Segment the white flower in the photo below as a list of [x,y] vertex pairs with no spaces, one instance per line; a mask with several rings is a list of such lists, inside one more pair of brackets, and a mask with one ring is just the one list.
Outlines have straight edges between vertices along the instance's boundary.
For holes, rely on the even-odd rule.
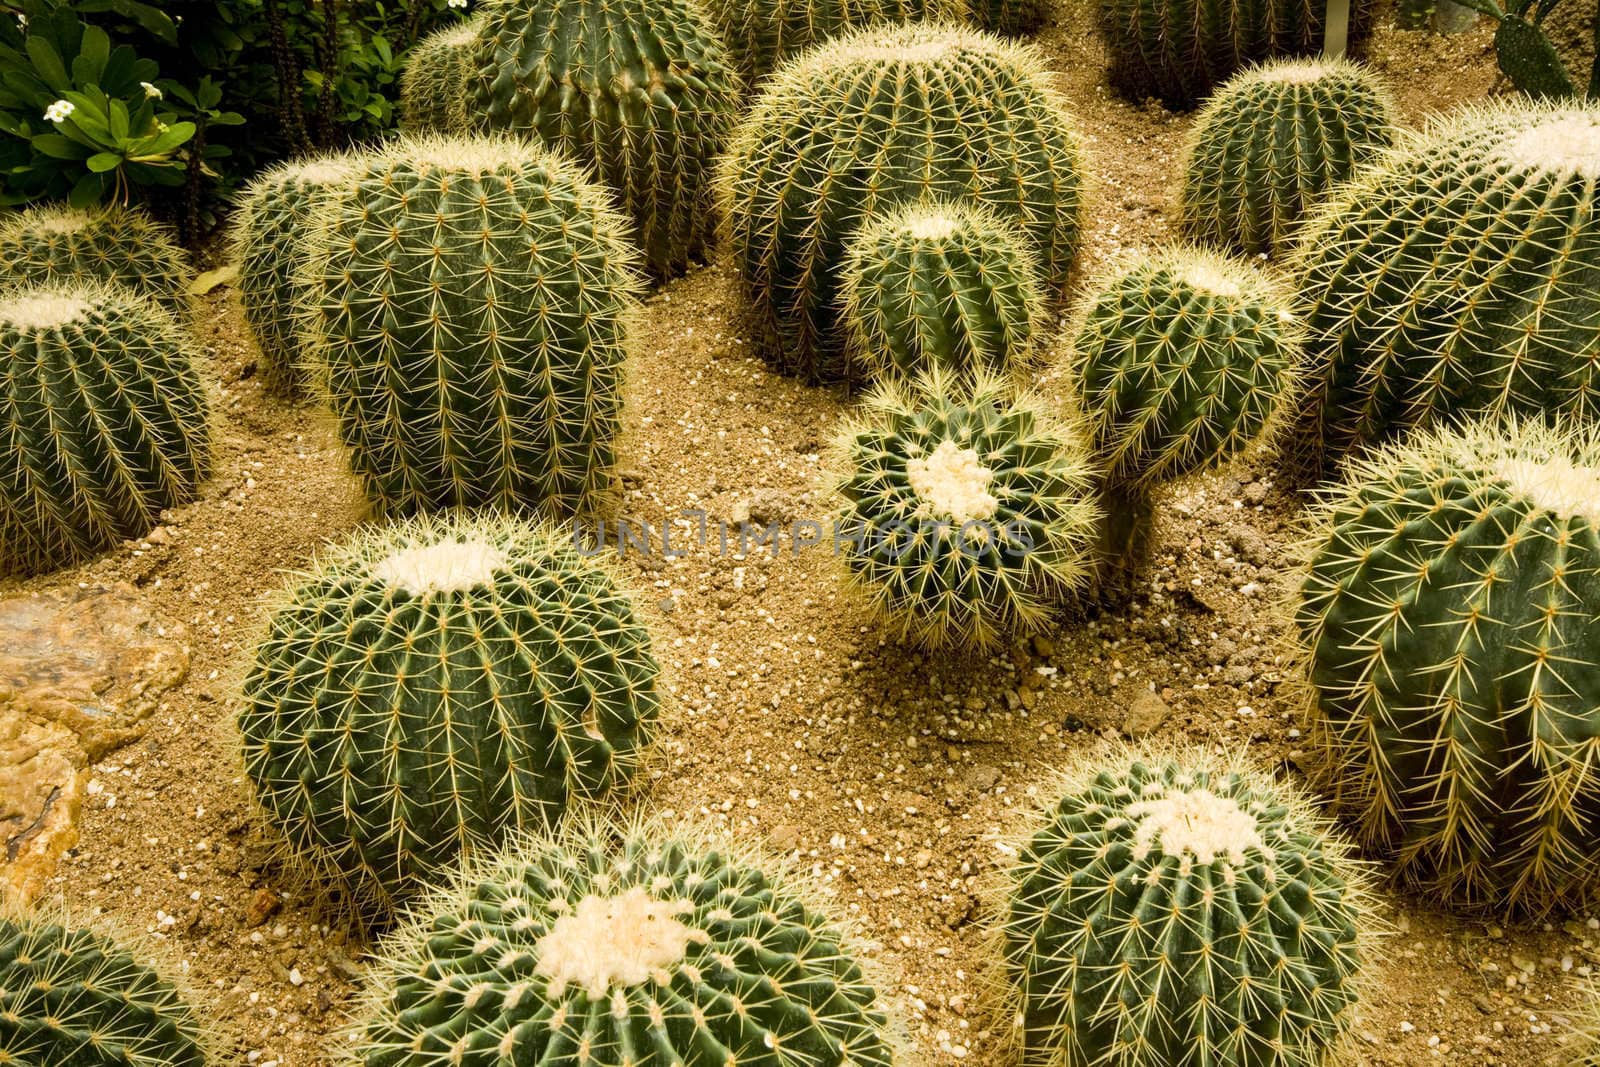
[[448,8],[463,9],[468,6],[468,0],[447,0],[447,4]]
[[75,110],[75,105],[66,100],[58,100],[48,106],[44,113],[44,118],[48,121],[55,123],[61,122],[72,114]]
[[140,83],[147,98],[158,99],[163,99],[163,94],[161,89],[149,82],[145,81]]

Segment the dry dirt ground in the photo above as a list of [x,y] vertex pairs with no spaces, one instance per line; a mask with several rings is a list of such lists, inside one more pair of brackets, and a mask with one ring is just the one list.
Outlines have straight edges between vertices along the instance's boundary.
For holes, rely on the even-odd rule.
[[[1069,610],[1053,634],[987,660],[924,656],[892,646],[840,587],[829,552],[721,558],[705,550],[674,561],[629,556],[622,570],[639,591],[677,698],[655,773],[636,799],[651,809],[697,816],[801,858],[830,886],[837,908],[857,918],[918,1051],[931,1061],[1009,1062],[982,996],[985,953],[980,889],[1001,858],[994,841],[1062,759],[1123,728],[1135,698],[1153,688],[1170,709],[1156,735],[1238,752],[1294,778],[1308,759],[1273,606],[1289,585],[1283,548],[1293,539],[1302,498],[1260,462],[1177,487],[1159,502],[1157,550],[1137,598],[1115,614]],[[264,400],[232,292],[209,296],[202,327],[221,383],[220,465],[202,500],[173,512],[151,537],[83,567],[33,580],[21,590],[124,581],[193,630],[193,669],[140,741],[96,766],[80,846],[65,860],[49,892],[166,943],[201,996],[233,1033],[240,1061],[263,1067],[326,1065],[368,947],[334,922],[275,864],[224,739],[241,657],[261,625],[261,598],[321,544],[352,529],[363,517],[341,453],[318,411]],[[710,266],[651,295],[636,359],[624,480],[626,514],[658,523],[688,507],[731,518],[757,498],[757,510],[820,518],[827,508],[819,455],[849,400],[770,374],[738,338],[734,290],[726,270]],[[1382,907],[1392,928],[1374,995],[1361,1007],[1354,1063],[1570,1064],[1561,1036],[1584,1005],[1582,978],[1600,959],[1600,922],[1584,914],[1529,927],[1445,915],[1424,901],[1386,892]],[[1071,8],[1039,38],[1086,132],[1095,185],[1083,265],[1166,237],[1185,118],[1112,98],[1086,11]],[[1382,30],[1371,57],[1394,84],[1407,122],[1491,90],[1495,78],[1487,31],[1450,38]]]

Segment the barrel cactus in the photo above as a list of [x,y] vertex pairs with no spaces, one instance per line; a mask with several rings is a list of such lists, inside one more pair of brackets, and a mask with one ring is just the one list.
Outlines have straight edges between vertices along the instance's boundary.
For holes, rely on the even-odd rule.
[[937,363],[963,370],[976,366],[1007,370],[1025,361],[1045,328],[1049,305],[1040,283],[1028,239],[1010,223],[980,206],[957,202],[911,203],[867,221],[846,244],[842,278],[842,312],[854,362],[874,379],[891,374],[913,374]]
[[401,77],[401,126],[410,133],[458,133],[470,128],[473,117],[468,110],[465,91],[467,80],[475,71],[484,20],[479,16],[437,30],[422,39],[409,51]]
[[983,29],[1009,36],[1021,36],[1036,33],[1044,24],[1048,14],[1047,0],[970,0],[969,14],[973,22]]
[[904,24],[922,21],[958,20],[963,16],[963,0],[711,0],[705,5],[723,39],[727,42],[747,80],[753,83],[777,68],[782,62],[828,40],[870,25],[883,23]]
[[978,202],[1019,228],[1031,242],[1041,284],[1052,293],[1063,287],[1080,232],[1082,165],[1077,137],[1036,51],[974,30],[947,25],[916,25],[863,30],[815,49],[771,78],[736,134],[719,176],[735,265],[750,305],[757,344],[777,366],[814,383],[846,377],[846,335],[838,316],[846,243],[860,224],[904,204],[937,200]]
[[1017,398],[1004,380],[983,373],[958,377],[936,367],[909,383],[891,378],[866,398],[862,415],[843,430],[837,445],[837,489],[843,501],[834,532],[851,579],[897,635],[931,647],[987,648],[1018,632],[1039,629],[1059,596],[1083,585],[1090,569],[1099,516],[1085,450],[1072,426],[1054,420],[1029,398]]
[[190,315],[189,276],[184,252],[176,245],[166,228],[139,209],[112,206],[78,209],[51,203],[0,216],[0,285],[47,283],[67,284],[106,283],[118,284],[156,302],[183,321]]
[[757,858],[686,826],[581,824],[526,840],[437,894],[415,922],[391,937],[355,1030],[355,1059],[365,1067],[428,1067],[445,1062],[472,1065],[535,1063],[556,1067],[618,1067],[638,1063],[682,1064],[686,1067],[778,1067],[798,1063],[824,1067],[889,1067],[892,1057],[885,1011],[857,959],[849,937],[809,900],[811,894],[789,875],[765,873]]
[[306,301],[297,288],[306,256],[306,235],[316,224],[318,210],[329,187],[354,179],[357,163],[352,157],[335,155],[273,166],[259,176],[241,194],[234,226],[234,255],[239,267],[238,287],[243,313],[257,341],[260,357],[260,374],[269,393],[291,397],[300,394],[304,385],[296,318]]
[[186,330],[156,304],[122,287],[49,283],[0,291],[0,440],[7,442],[0,468],[0,571],[32,573],[71,564],[147,532],[161,510],[190,500],[209,470],[211,453],[207,393],[197,366],[198,354]]
[[296,576],[271,618],[245,680],[239,726],[245,768],[263,811],[282,829],[289,853],[321,880],[369,906],[384,909],[457,858],[557,820],[574,800],[598,797],[626,781],[654,727],[660,700],[649,634],[609,574],[561,540],[561,534],[510,517],[428,516],[373,530],[319,559],[310,572]]
[[1327,492],[1315,514],[1306,570],[1293,618],[1308,664],[1331,797],[1359,825],[1359,839],[1392,861],[1402,881],[1458,905],[1538,913],[1581,900],[1600,883],[1600,785],[1593,771],[1600,754],[1600,506],[1600,438],[1592,428],[1562,432],[1538,422],[1415,434],[1351,464],[1346,482]]
[[[1136,101],[1153,96],[1172,109],[1189,109],[1209,95],[1215,86],[1252,63],[1279,57],[1314,56],[1324,51],[1325,4],[1301,0],[1099,0],[1099,22],[1110,59],[1110,82],[1118,92]],[[1348,41],[1358,48],[1371,28],[1371,0],[1352,0],[1349,7]]]
[[1375,74],[1358,64],[1342,60],[1278,60],[1241,72],[1219,88],[1196,118],[1189,137],[1180,196],[1180,226],[1189,238],[1238,252],[1271,254],[1289,248],[1304,215],[1362,166],[1392,144],[1397,133],[1389,94]]
[[1600,229],[1600,104],[1511,101],[1456,112],[1369,165],[1318,213],[1302,235],[1295,262],[1318,380],[1314,383],[1315,438],[1330,456],[1411,428],[1474,413],[1558,414],[1586,420],[1600,415]]
[[1200,752],[1116,751],[1079,762],[1064,774],[1059,799],[1018,849],[1000,919],[1005,968],[1015,995],[1025,1063],[1085,1067],[1322,1067],[1352,1023],[1374,925],[1364,872],[1296,790]]
[[97,932],[32,915],[0,914],[0,1063],[20,1067],[202,1067],[217,1060],[207,1056],[208,1033],[174,983],[112,939]]
[[742,87],[728,51],[694,0],[492,0],[479,10],[479,45],[466,82],[465,109],[481,127],[533,137],[592,168],[634,223],[637,239],[652,272],[662,276],[681,272],[691,259],[701,256],[715,235],[713,161],[725,146],[741,101]]
[[566,513],[588,510],[610,487],[621,401],[621,377],[638,284],[637,255],[623,236],[626,224],[576,165],[538,146],[507,138],[421,138],[367,161],[326,197],[304,270],[302,330],[307,365],[317,371],[367,494],[386,515],[455,506],[488,505]]

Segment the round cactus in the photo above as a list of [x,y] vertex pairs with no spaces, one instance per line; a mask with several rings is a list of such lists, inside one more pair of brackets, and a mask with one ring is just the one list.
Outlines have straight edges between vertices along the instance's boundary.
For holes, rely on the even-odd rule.
[[382,512],[394,515],[441,507],[488,505],[566,513],[589,509],[610,486],[620,411],[621,378],[638,281],[636,254],[623,237],[625,223],[575,165],[540,147],[516,140],[423,138],[368,161],[324,198],[303,278],[305,355],[332,404],[355,471]]
[[37,206],[0,218],[0,285],[109,283],[120,285],[154,301],[185,322],[191,312],[185,252],[175,244],[164,227],[138,209],[107,206],[81,210],[53,204]]
[[247,187],[240,198],[234,228],[235,260],[239,265],[239,295],[245,318],[256,338],[260,354],[260,371],[267,390],[275,395],[296,397],[304,386],[296,319],[306,300],[297,287],[302,275],[307,248],[306,235],[317,224],[317,214],[328,188],[352,180],[358,172],[356,160],[342,156],[328,156],[306,161],[278,165],[264,172]]
[[71,564],[148,531],[161,509],[189,501],[211,464],[208,404],[188,332],[156,304],[121,287],[77,284],[13,288],[0,293],[0,437],[7,444],[0,468],[0,571],[31,573]]
[[954,202],[906,205],[867,222],[846,244],[842,278],[842,311],[854,361],[874,380],[894,373],[913,374],[938,363],[960,370],[978,366],[1007,370],[1025,361],[1045,326],[1049,305],[1040,285],[1029,241],[1013,225],[979,206]]
[[1358,820],[1361,841],[1394,860],[1400,879],[1448,902],[1540,913],[1579,899],[1600,884],[1600,786],[1593,771],[1600,754],[1600,448],[1595,430],[1567,434],[1538,424],[1512,424],[1416,435],[1351,465],[1346,483],[1328,492],[1316,514],[1307,570],[1293,618],[1308,660],[1331,795],[1338,806]]
[[1393,143],[1397,132],[1388,93],[1374,74],[1358,64],[1339,59],[1274,61],[1239,73],[1216,91],[1196,119],[1190,134],[1180,196],[1180,226],[1189,238],[1238,252],[1271,254],[1289,247],[1305,213],[1319,204],[1332,189]]
[[422,39],[409,51],[401,77],[401,127],[411,133],[458,133],[467,129],[474,118],[468,111],[465,89],[468,78],[475,73],[479,46],[484,24],[483,18],[475,17],[435,31]]
[[1320,370],[1313,404],[1318,441],[1329,455],[1408,429],[1468,413],[1560,414],[1589,420],[1600,413],[1600,241],[1600,104],[1508,102],[1459,112],[1397,147],[1361,172],[1307,224],[1295,259],[1313,363]]
[[1060,800],[1019,848],[1001,921],[1006,971],[1014,990],[1026,1062],[1074,1067],[1320,1067],[1351,1023],[1372,924],[1365,874],[1300,795],[1262,775],[1228,766],[1203,753],[1116,752],[1101,760],[1081,762],[1063,777]]
[[748,82],[755,83],[786,60],[828,40],[876,24],[904,24],[922,21],[956,21],[964,15],[963,0],[711,0],[705,5],[723,39],[727,42]]
[[[1297,0],[1099,0],[1099,23],[1110,58],[1110,83],[1120,94],[1137,101],[1153,97],[1174,110],[1191,108],[1211,93],[1214,87],[1251,63],[1279,57],[1313,56],[1323,52],[1325,5]],[[1349,9],[1348,39],[1351,47],[1358,47],[1371,29],[1371,0],[1353,0]]]
[[1023,36],[1035,33],[1044,25],[1048,12],[1047,0],[973,0],[969,5],[969,13],[973,22],[982,29],[1008,36]]
[[551,825],[574,799],[597,797],[626,780],[652,731],[660,701],[649,634],[608,573],[559,540],[561,535],[512,518],[459,515],[416,519],[375,530],[320,559],[310,572],[296,577],[254,653],[239,723],[246,770],[262,806],[312,873],[366,901],[389,905],[427,875],[515,831]]
[[887,1067],[893,1061],[884,1012],[844,933],[817,910],[791,880],[764,873],[750,857],[680,828],[589,825],[528,841],[438,894],[420,921],[391,938],[356,1034],[355,1057],[364,1067],[432,1067],[436,1064],[538,1063],[552,1067],[622,1067],[634,1063],[682,1064],[686,1067]]
[[1015,398],[1006,383],[981,373],[968,380],[935,368],[909,383],[886,381],[864,401],[865,414],[843,431],[839,441],[837,489],[845,501],[834,525],[851,579],[898,634],[928,646],[987,647],[1012,634],[1042,626],[1055,599],[1085,582],[1090,567],[1099,517],[1088,461],[1072,427],[1055,422],[1030,400]]
[[203,1067],[208,1063],[206,1034],[174,983],[108,937],[86,929],[64,926],[38,917],[0,914],[0,1064],[22,1067]]
[[846,242],[862,222],[904,204],[938,200],[977,202],[1018,227],[1030,239],[1042,284],[1053,293],[1063,287],[1080,232],[1082,166],[1077,138],[1036,52],[973,30],[950,26],[915,25],[864,30],[817,48],[774,75],[736,134],[719,178],[729,224],[734,263],[751,306],[757,342],[775,365],[812,383],[842,379],[846,372],[846,332],[837,319]]
[[729,54],[695,0],[491,0],[477,15],[481,23],[475,67],[466,80],[465,108],[482,127],[532,137],[592,167],[631,218],[651,272],[663,276],[680,272],[709,246],[716,232],[712,161],[723,151],[741,102],[742,86]]

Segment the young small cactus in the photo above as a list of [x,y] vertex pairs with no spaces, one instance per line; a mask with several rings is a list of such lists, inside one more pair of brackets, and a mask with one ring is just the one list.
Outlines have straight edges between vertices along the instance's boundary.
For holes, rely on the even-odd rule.
[[185,324],[191,311],[186,255],[163,227],[140,209],[106,206],[79,210],[51,203],[0,216],[0,285],[111,283],[120,285],[163,306]]
[[842,273],[842,311],[854,360],[874,380],[893,374],[912,375],[938,363],[960,371],[978,366],[1007,371],[1025,362],[1044,328],[1050,304],[1039,282],[1030,243],[1011,223],[976,204],[956,201],[908,204],[868,220],[846,244]]
[[447,1062],[540,1064],[546,1067],[617,1067],[645,1063],[694,1067],[889,1067],[893,1059],[886,1015],[847,938],[789,878],[766,874],[753,857],[683,827],[582,823],[560,833],[523,840],[491,863],[480,865],[434,896],[417,921],[390,938],[353,1034],[354,1057],[364,1067],[430,1067]]
[[207,395],[197,367],[198,353],[186,329],[157,304],[124,288],[79,282],[0,289],[0,438],[8,453],[0,469],[0,572],[34,573],[71,564],[147,532],[162,509],[190,501],[209,470],[211,454]]
[[623,236],[626,225],[578,166],[544,148],[510,138],[404,139],[391,150],[364,162],[353,179],[329,188],[304,267],[302,335],[306,366],[332,405],[355,471],[381,513],[393,515],[454,506],[490,506],[565,514],[590,510],[610,488],[620,416],[622,371],[639,280],[636,254]]
[[1392,144],[1397,134],[1389,93],[1375,74],[1355,62],[1325,58],[1270,62],[1241,72],[1219,88],[1196,118],[1189,137],[1180,196],[1180,225],[1187,238],[1231,251],[1270,254],[1288,248],[1305,214],[1363,165]]
[[1317,378],[1311,403],[1314,440],[1329,458],[1400,432],[1472,414],[1556,415],[1587,420],[1600,414],[1600,260],[1600,103],[1506,101],[1456,111],[1367,166],[1319,211],[1303,232],[1294,262]]
[[836,543],[842,544],[850,579],[898,635],[930,647],[987,648],[1016,633],[1039,629],[1057,599],[1087,581],[1099,523],[1090,466],[1075,429],[1048,417],[1034,401],[1016,397],[1004,380],[981,373],[966,378],[935,368],[909,383],[887,380],[865,399],[863,415],[844,429],[837,445],[837,489],[844,502],[836,521]]
[[1203,752],[1119,751],[1078,762],[1062,776],[1055,803],[1034,833],[1019,844],[1000,923],[1006,972],[1014,993],[1025,1064],[1067,1067],[1321,1067],[1351,1025],[1373,926],[1365,874],[1299,793],[1256,772],[1228,765]]
[[1063,287],[1080,232],[1082,167],[1078,138],[1037,52],[962,26],[917,25],[862,30],[814,49],[773,76],[739,128],[719,173],[733,260],[750,307],[757,346],[774,365],[809,382],[837,381],[847,376],[846,335],[838,314],[846,242],[863,222],[904,204],[938,200],[980,203],[1027,235],[1043,287],[1054,294]]
[[729,45],[747,82],[754,84],[788,60],[824,42],[871,25],[961,20],[965,9],[961,0],[711,0],[705,5],[720,34]]
[[475,19],[479,27],[474,66],[466,81],[465,110],[480,128],[532,137],[591,168],[633,222],[636,238],[652,274],[664,276],[680,273],[710,245],[717,227],[712,177],[715,158],[723,151],[741,103],[742,85],[727,50],[695,0],[487,0]]
[[422,39],[409,51],[401,77],[401,128],[408,133],[459,133],[470,128],[473,117],[469,112],[466,99],[466,80],[475,73],[478,48],[484,28],[484,20],[480,15],[435,31]]
[[597,797],[625,782],[654,727],[660,700],[649,634],[609,575],[550,531],[514,519],[457,514],[377,528],[321,559],[288,590],[253,655],[239,722],[245,769],[263,809],[314,877],[381,911],[463,855],[499,844],[509,833],[553,824],[576,799]]
[[206,1055],[207,1036],[195,1013],[172,982],[110,938],[86,929],[65,926],[37,916],[0,913],[0,1063],[17,1067],[203,1067],[215,1061]]
[[1539,914],[1584,900],[1600,883],[1600,780],[1593,774],[1600,748],[1600,436],[1591,426],[1557,431],[1539,423],[1513,423],[1417,434],[1353,462],[1343,483],[1327,492],[1314,514],[1307,565],[1293,620],[1305,653],[1325,762],[1326,789],[1337,807],[1356,820],[1361,842],[1394,862],[1397,877],[1433,898],[1461,905]]
[[258,344],[262,380],[269,393],[286,397],[300,396],[304,384],[295,319],[307,300],[297,287],[303,276],[308,234],[318,223],[317,215],[329,188],[352,180],[359,173],[356,159],[345,156],[327,156],[270,167],[248,185],[239,199],[234,228],[234,255],[239,267],[239,295],[244,314]]

